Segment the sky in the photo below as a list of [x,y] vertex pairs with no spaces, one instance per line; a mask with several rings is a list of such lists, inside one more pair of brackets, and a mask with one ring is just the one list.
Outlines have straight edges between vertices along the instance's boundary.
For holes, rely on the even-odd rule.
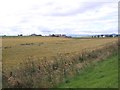
[[34,33],[37,34],[47,35],[52,34],[78,34],[101,34],[114,33],[118,33],[118,0],[0,0],[0,35],[19,35],[17,34],[29,35]]

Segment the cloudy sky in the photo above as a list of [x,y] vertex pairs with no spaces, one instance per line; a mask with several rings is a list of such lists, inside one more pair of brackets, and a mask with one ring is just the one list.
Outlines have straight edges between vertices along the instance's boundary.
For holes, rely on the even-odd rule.
[[21,34],[28,35],[33,33],[46,35],[49,34],[55,33],[55,34],[59,33],[60,34],[99,34],[104,33],[102,34],[109,33],[117,33],[118,31],[118,0],[0,0],[0,35],[16,35]]

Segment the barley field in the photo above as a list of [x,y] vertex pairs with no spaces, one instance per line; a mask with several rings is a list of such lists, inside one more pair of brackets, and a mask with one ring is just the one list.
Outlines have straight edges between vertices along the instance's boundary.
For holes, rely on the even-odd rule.
[[99,38],[101,39],[96,38],[92,39],[93,38],[83,39],[85,38],[81,39],[66,38],[50,37],[37,37],[31,36],[33,37],[3,37],[2,40],[2,46],[3,50],[2,54],[2,58],[4,66],[4,67],[9,68],[13,68],[17,66],[18,65],[16,64],[21,62],[27,58],[31,56],[35,57],[36,58],[41,58],[45,57],[50,59],[52,56],[56,56],[58,54],[63,54],[74,55],[74,53],[80,52],[84,49],[91,49],[100,48],[100,47],[105,45],[105,44],[117,41],[117,38]]
[[79,74],[85,67],[92,63],[96,62],[101,61],[112,54],[113,52],[117,52],[117,43],[118,39],[116,38],[73,38],[53,37],[47,37],[31,36],[29,37],[3,37],[2,40],[2,70],[3,68],[2,79],[3,87],[6,88],[17,88],[46,88],[50,88],[55,87],[62,83],[66,83],[72,78]]

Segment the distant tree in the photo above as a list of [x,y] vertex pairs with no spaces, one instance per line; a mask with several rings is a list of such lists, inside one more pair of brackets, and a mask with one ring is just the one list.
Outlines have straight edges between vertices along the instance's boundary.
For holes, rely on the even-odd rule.
[[36,36],[43,36],[40,34],[38,35]]
[[21,33],[20,36],[23,36]]
[[20,36],[24,36],[21,34],[17,35]]
[[104,35],[101,35],[102,38]]
[[97,35],[98,39],[100,36],[101,35]]
[[50,36],[55,37],[55,35],[53,34]]

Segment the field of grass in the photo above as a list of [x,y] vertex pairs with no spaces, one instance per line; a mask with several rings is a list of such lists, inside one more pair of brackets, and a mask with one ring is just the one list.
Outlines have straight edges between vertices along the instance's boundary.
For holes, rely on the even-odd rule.
[[103,61],[98,62],[90,65],[86,67],[86,68],[82,70],[80,75],[71,80],[70,79],[68,83],[61,84],[58,88],[118,88],[118,57],[115,53],[115,55],[111,56]]
[[46,57],[49,58],[50,61],[51,57],[56,56],[58,54],[69,54],[74,55],[74,53],[76,53],[80,52],[84,49],[94,49],[99,48],[106,44],[107,43],[113,42],[117,40],[116,38],[112,38],[96,39],[79,39],[65,38],[49,37],[3,37],[2,41],[3,53],[2,52],[3,59],[3,63],[6,68],[14,68],[19,63],[23,61],[30,56],[32,56],[38,58]]

